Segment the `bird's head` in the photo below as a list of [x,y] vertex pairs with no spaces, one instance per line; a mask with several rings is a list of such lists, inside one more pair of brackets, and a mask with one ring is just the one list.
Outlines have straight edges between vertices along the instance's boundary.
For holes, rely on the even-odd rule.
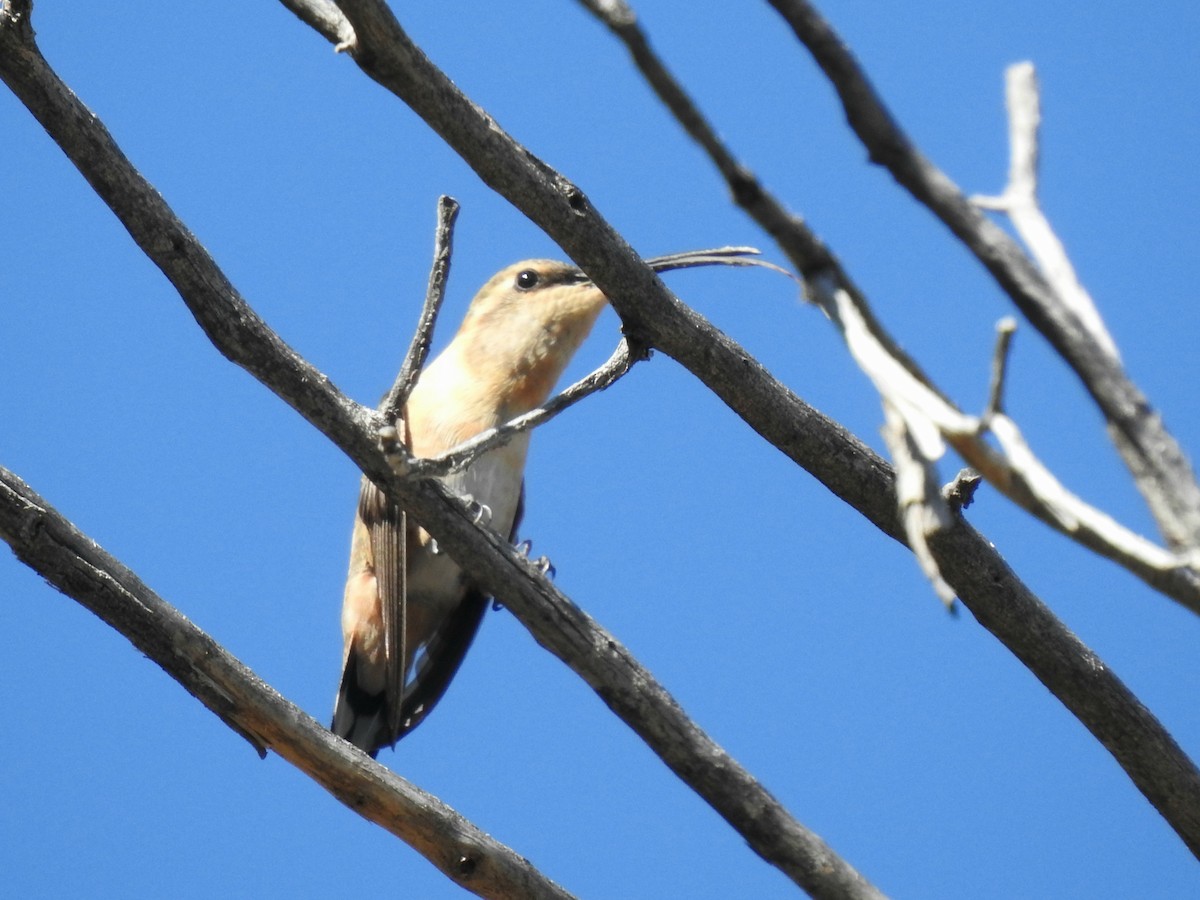
[[607,299],[578,267],[552,260],[527,260],[502,269],[483,286],[472,301],[455,341],[460,342],[471,372],[488,373],[503,384],[509,407],[515,412],[541,405],[592,327]]
[[[505,407],[514,415],[542,404],[585,338],[608,300],[583,271],[571,264],[536,258],[511,265],[493,276],[475,296],[455,340],[470,370],[495,387],[506,397]],[[759,251],[743,246],[674,254],[645,260],[656,271],[711,265],[776,267],[753,257]]]

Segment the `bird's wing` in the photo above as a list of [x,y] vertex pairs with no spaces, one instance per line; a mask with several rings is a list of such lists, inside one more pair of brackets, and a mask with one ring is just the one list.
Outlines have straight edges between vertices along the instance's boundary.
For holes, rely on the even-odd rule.
[[360,492],[358,512],[369,533],[376,582],[379,595],[384,639],[386,719],[390,735],[396,735],[402,723],[401,699],[403,695],[405,672],[404,660],[408,654],[406,628],[407,582],[407,515],[368,479],[364,478]]
[[[404,691],[400,728],[396,735],[397,740],[418,725],[440,700],[460,666],[477,632],[490,598],[477,588],[468,584],[462,600],[438,626],[423,647],[414,669],[413,678]],[[515,542],[518,528],[524,512],[524,486],[522,482],[517,508],[509,536],[510,543]]]
[[398,740],[418,725],[440,700],[460,666],[477,632],[489,599],[476,589],[468,588],[454,610],[443,619],[423,646],[415,664],[413,676],[403,692],[400,705],[400,720],[394,736]]

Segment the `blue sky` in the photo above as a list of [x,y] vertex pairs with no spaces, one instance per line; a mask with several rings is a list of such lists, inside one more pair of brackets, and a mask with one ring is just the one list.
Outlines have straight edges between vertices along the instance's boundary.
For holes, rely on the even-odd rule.
[[[523,533],[556,563],[558,585],[628,645],[699,722],[802,820],[889,894],[924,897],[1176,897],[1195,890],[1196,862],[1102,748],[969,614],[948,617],[907,554],[768,445],[662,354],[535,434]],[[176,295],[22,107],[0,91],[0,227],[6,250],[0,272],[0,460],[275,687],[322,721],[328,717],[339,670],[338,614],[358,473],[335,448],[209,345]],[[42,50],[275,330],[352,397],[372,404],[393,378],[423,295],[438,193],[463,203],[441,345],[486,277],[511,261],[562,252],[479,181],[419,120],[276,4],[118,4],[90,10],[43,0],[34,12]],[[0,743],[0,893],[13,896],[309,896],[397,890],[418,898],[463,895],[414,852],[356,816],[273,755],[264,761],[126,641],[0,553],[0,683],[8,712]],[[1043,202],[1139,383],[1185,447],[1196,451],[1194,249],[1199,240],[1197,7],[1177,1],[1150,5],[1009,2],[892,4],[860,1],[823,4],[915,141],[969,192],[998,192],[1007,168],[1002,70],[1022,58],[1036,62],[1043,90]],[[795,893],[507,613],[491,613],[450,693],[427,722],[381,761],[437,795],[581,896],[794,897]],[[765,3],[698,12],[659,0],[635,5],[653,41],[743,159],[832,245],[899,340],[965,409],[983,406],[994,323],[1011,308],[975,262],[881,171],[870,166],[815,67]],[[621,48],[573,3],[445,3],[399,14],[429,55],[527,147],[569,176],[642,253],[752,243],[780,259],[632,71]],[[1194,756],[1200,750],[1198,620],[1019,512],[985,487],[969,515],[1035,590],[1131,687]],[[778,275],[701,270],[668,275],[671,286],[811,403],[880,449],[878,401],[830,326]],[[1075,491],[1148,535],[1154,528],[1075,380],[1026,326],[1015,342],[1008,406],[1039,453]],[[580,375],[607,357],[619,335],[609,311],[567,375]]]

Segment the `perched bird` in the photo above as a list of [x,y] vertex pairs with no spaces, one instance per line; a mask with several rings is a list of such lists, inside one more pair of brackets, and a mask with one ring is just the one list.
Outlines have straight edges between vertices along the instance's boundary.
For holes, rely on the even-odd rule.
[[[476,634],[488,599],[420,526],[413,523],[364,476],[354,526],[342,617],[344,642],[343,671],[331,729],[373,756],[415,728],[441,698]],[[580,269],[560,261],[530,260],[507,267],[489,280],[473,299],[461,327],[447,348],[421,373],[407,401],[401,434],[413,457],[436,457],[479,433],[542,405],[605,305],[607,299]],[[522,514],[524,470],[530,435],[525,431],[442,480],[449,490],[477,503],[490,527],[513,541]],[[707,265],[764,265],[749,247],[679,253],[646,261],[656,271]]]

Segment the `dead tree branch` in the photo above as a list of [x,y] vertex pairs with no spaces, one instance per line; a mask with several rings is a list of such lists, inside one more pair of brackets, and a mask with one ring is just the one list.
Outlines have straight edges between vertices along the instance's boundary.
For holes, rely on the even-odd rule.
[[491,838],[437,798],[412,785],[331,732],[270,687],[209,636],[144,584],[137,576],[81,532],[16,476],[0,467],[0,536],[9,543],[18,558],[115,629],[264,755],[270,749],[303,772],[350,809],[382,827],[420,852],[450,879],[480,896],[508,900],[530,897],[567,899],[572,896],[539,872],[528,860]]
[[[1175,788],[1196,783],[1196,773],[1168,788],[1180,771],[1196,772],[1194,765],[1178,747],[1147,768],[1148,758],[1136,759],[1146,744],[1127,741],[1121,720],[1147,723],[1154,718],[1106,668],[1104,686],[1093,680],[1097,660],[1012,573],[988,543],[956,516],[950,528],[927,532],[928,517],[920,515],[898,523],[894,510],[880,509],[873,496],[831,473],[846,464],[846,456],[829,447],[814,453],[787,440],[794,432],[773,428],[741,391],[730,396],[702,370],[692,370],[761,434],[890,535],[901,541],[910,526],[921,525],[920,541],[932,556],[921,563],[949,584],[975,616],[1056,695],[1115,756],[1150,801],[1167,818],[1195,854],[1200,854],[1196,815]],[[893,342],[872,315],[866,300],[836,259],[800,217],[788,211],[729,150],[689,96],[651,48],[630,7],[621,0],[609,4],[581,0],[626,45],[643,76],[691,137],[704,148],[726,181],[736,202],[767,231],[806,277],[810,298],[820,302],[837,322],[838,308],[845,310],[844,318],[855,321],[853,342],[890,370],[881,380],[926,408],[938,410],[942,425],[976,437],[971,444],[986,450],[974,424],[963,417]],[[1148,565],[1140,576],[1164,593],[1189,605],[1196,603],[1197,579],[1192,566],[1165,564],[1151,551]],[[892,485],[892,472],[885,473],[881,483],[864,469],[860,476],[887,494],[909,495]],[[813,431],[823,432],[824,424],[801,401],[795,414]],[[916,429],[926,446],[941,441],[928,423]],[[1174,742],[1156,721],[1153,742]],[[1023,619],[1012,616],[1012,598],[1020,598]],[[1003,584],[983,575],[1004,572]],[[945,549],[952,545],[967,556],[953,556]],[[1167,556],[1142,538],[1143,548]],[[989,450],[976,461],[985,462],[995,457]],[[902,433],[907,448],[912,432]]]
[[1200,547],[1200,487],[1185,454],[1139,389],[1134,385],[1103,340],[1098,341],[1092,323],[1062,297],[1008,235],[979,211],[953,182],[915,147],[890,113],[854,57],[829,23],[805,0],[771,0],[773,4],[827,76],[839,96],[851,127],[869,152],[872,161],[884,167],[920,202],[929,208],[984,265],[1017,306],[1076,373],[1106,418],[1111,437],[1171,548],[1182,551]]

